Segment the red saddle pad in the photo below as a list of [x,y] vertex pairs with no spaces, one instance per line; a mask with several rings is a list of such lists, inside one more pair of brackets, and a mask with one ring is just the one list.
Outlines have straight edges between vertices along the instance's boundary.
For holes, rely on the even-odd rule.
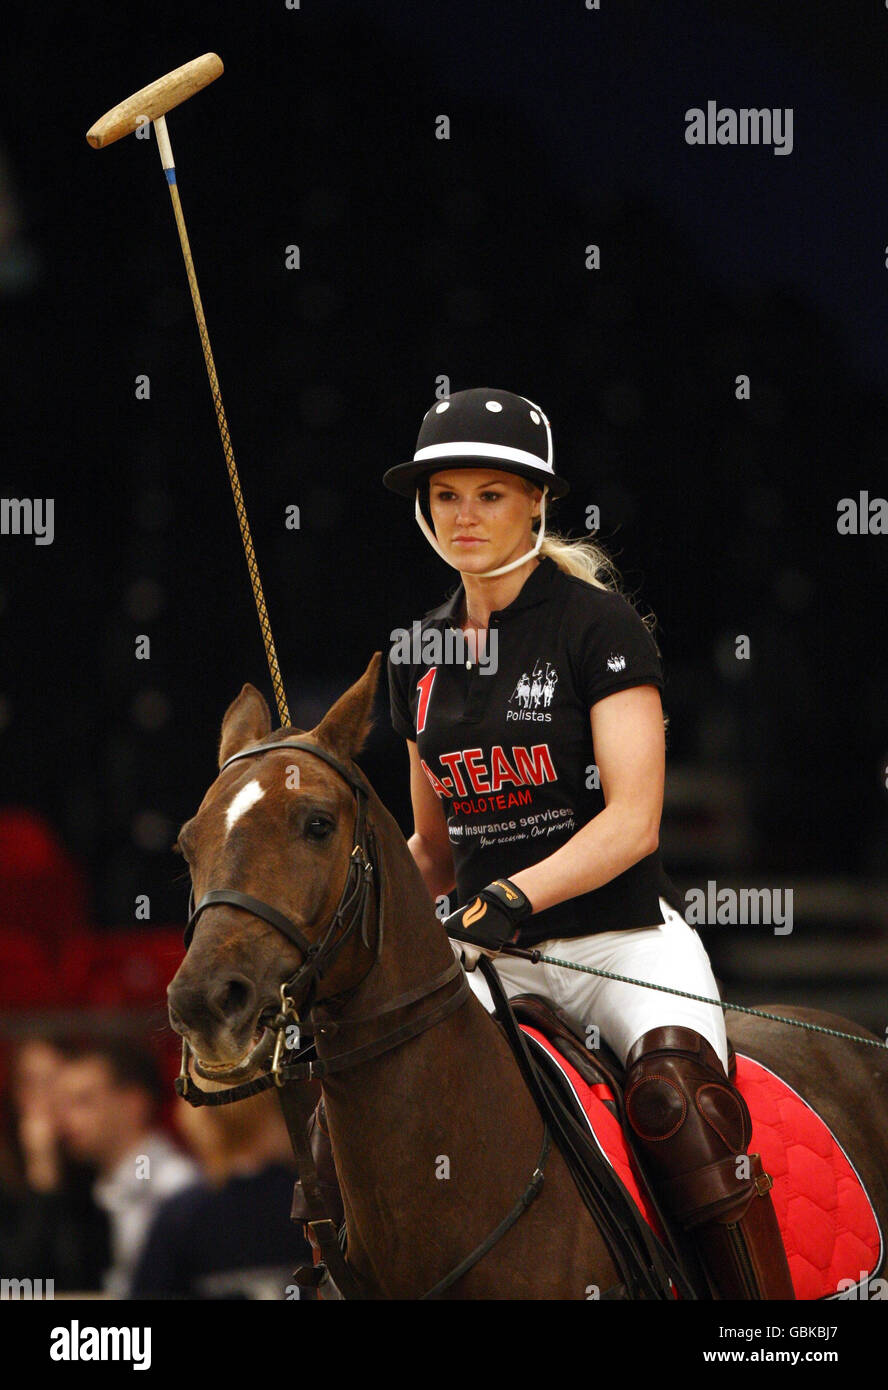
[[[800,1300],[825,1299],[862,1282],[878,1273],[883,1259],[882,1235],[873,1205],[852,1163],[826,1123],[785,1081],[760,1063],[738,1053],[736,1082],[750,1109],[754,1129],[750,1150],[761,1154],[763,1166],[773,1179],[772,1197],[784,1241],[796,1296]],[[576,1096],[594,1138],[653,1229],[661,1234],[619,1121],[604,1102],[614,1099],[607,1084],[590,1086],[535,1028],[522,1024],[523,1029],[556,1063]]]

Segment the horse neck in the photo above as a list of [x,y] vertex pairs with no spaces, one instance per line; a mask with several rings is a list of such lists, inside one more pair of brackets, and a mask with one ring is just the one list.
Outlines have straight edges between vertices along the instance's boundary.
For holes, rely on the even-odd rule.
[[[413,1228],[418,1251],[424,1216],[416,1206],[416,1159],[435,1125],[454,1136],[466,1132],[465,1113],[475,1115],[472,1131],[492,1149],[503,1123],[484,1102],[484,1077],[504,1068],[487,1035],[498,1030],[472,997],[445,1020],[375,1059],[323,1080],[328,1125],[347,1218],[350,1254],[372,1282],[375,1272],[399,1266],[392,1244]],[[384,932],[380,958],[339,1018],[365,1018],[404,992],[434,981],[454,960],[452,949],[433,911],[425,884],[395,821],[375,800],[370,811],[377,846]],[[447,997],[459,984],[456,978],[441,991],[400,1008],[348,1036],[348,1046],[356,1046],[388,1032]],[[517,1072],[500,1086],[489,1080],[489,1094],[519,1111],[519,1099],[507,1081],[519,1080]],[[442,1050],[457,1066],[464,1083],[440,1090]],[[380,1205],[402,1213],[397,1224],[379,1222]],[[343,1049],[346,1032],[335,1034],[328,1051]],[[417,1283],[434,1282],[432,1273],[418,1270]],[[478,1184],[478,1200],[485,1201],[484,1184]]]
[[[402,1046],[323,1081],[328,1127],[346,1215],[349,1261],[361,1281],[379,1297],[415,1297],[461,1261],[526,1185],[539,1151],[541,1122],[502,1032],[472,995],[448,1017]],[[425,884],[398,826],[374,796],[370,813],[376,838],[384,933],[381,957],[347,1007],[352,1018],[362,1018],[423,982],[430,983],[455,959],[446,935],[434,914]],[[582,1265],[571,1286],[581,1287],[587,1277],[614,1282],[616,1277],[599,1233],[589,1232],[570,1260]],[[559,1190],[557,1174],[547,1176],[548,1201],[564,1215],[571,1245],[575,1244],[574,1225],[585,1220],[575,1187],[564,1171]],[[364,1029],[348,1043],[356,1045],[429,1007],[429,1000],[420,1000]],[[471,1174],[471,1181],[445,1182],[445,1197],[432,1166],[445,1157],[458,1175]],[[503,1280],[494,1279],[500,1297],[515,1272],[503,1267]],[[427,1240],[430,1222],[436,1231],[435,1241]],[[332,1050],[342,1047],[342,1035],[336,1035]],[[436,999],[457,987],[454,981]]]

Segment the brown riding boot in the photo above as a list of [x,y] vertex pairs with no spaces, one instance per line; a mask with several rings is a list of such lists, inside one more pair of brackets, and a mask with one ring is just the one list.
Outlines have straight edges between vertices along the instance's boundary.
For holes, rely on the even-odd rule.
[[770,1193],[772,1179],[763,1171],[759,1154],[748,1154],[752,1122],[743,1096],[727,1078],[722,1064],[709,1042],[695,1031],[681,1026],[650,1029],[633,1045],[626,1062],[625,1110],[667,1214],[689,1233],[716,1299],[795,1299],[785,1251]]

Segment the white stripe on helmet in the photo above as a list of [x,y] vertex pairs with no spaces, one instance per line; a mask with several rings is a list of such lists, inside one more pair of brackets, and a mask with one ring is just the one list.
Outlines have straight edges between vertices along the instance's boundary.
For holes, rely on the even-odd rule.
[[417,451],[414,456],[414,463],[449,456],[467,456],[476,455],[494,459],[499,457],[506,461],[528,465],[552,473],[551,444],[549,450],[550,457],[545,460],[540,456],[528,451],[509,446],[478,442],[464,441],[451,442],[427,446]]

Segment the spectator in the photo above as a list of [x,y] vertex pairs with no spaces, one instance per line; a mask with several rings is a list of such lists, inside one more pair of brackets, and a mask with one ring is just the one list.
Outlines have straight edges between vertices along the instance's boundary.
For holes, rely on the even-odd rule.
[[289,1220],[295,1170],[287,1131],[275,1095],[267,1092],[236,1104],[216,1109],[186,1109],[177,1115],[178,1126],[203,1165],[206,1178],[198,1185],[170,1198],[158,1212],[133,1281],[133,1297],[266,1300],[300,1297],[291,1277],[298,1264],[311,1264],[311,1252],[300,1228]]
[[105,1291],[114,1298],[128,1296],[131,1276],[140,1255],[148,1228],[162,1201],[192,1182],[198,1173],[195,1162],[178,1151],[158,1127],[157,1118],[163,1092],[159,1072],[151,1054],[127,1041],[96,1044],[65,1064],[59,1077],[61,1134],[69,1154],[96,1165],[99,1175],[93,1190],[96,1203],[107,1212],[110,1224],[111,1263],[104,1280]]
[[65,1060],[63,1051],[50,1042],[35,1037],[20,1044],[12,1055],[6,1121],[0,1156],[0,1270],[6,1278],[52,1280],[56,1292],[93,1292],[101,1288],[101,1275],[109,1260],[107,1218],[90,1196],[94,1173],[64,1155],[60,1139],[58,1112],[58,1079]]

